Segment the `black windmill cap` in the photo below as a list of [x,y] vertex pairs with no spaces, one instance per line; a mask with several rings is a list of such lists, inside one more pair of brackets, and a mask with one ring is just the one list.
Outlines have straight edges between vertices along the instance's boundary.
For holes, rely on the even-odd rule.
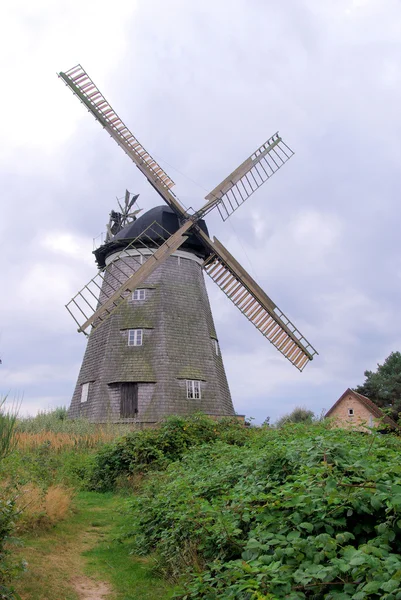
[[[143,243],[150,248],[153,244],[158,246],[166,240],[180,228],[180,223],[178,215],[168,205],[161,205],[151,209],[126,226],[114,236],[112,240],[104,244],[94,251],[97,264],[101,268],[105,266],[107,257],[111,254],[123,249],[131,243],[134,239],[139,238],[138,243],[139,249],[144,247],[140,242],[140,237],[143,233]],[[200,239],[194,234],[190,234],[185,242],[179,249],[191,252],[200,257],[204,258],[209,254],[208,250]],[[196,222],[201,230],[208,235],[208,230],[205,221],[202,219]]]

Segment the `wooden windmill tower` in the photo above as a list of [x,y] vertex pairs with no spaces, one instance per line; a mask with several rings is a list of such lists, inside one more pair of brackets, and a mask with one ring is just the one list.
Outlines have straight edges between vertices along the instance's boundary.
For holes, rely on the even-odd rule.
[[204,270],[251,323],[301,372],[317,352],[283,313],[220,242],[209,237],[204,217],[216,207],[224,221],[294,154],[277,133],[270,138],[207,196],[203,208],[193,213],[185,210],[171,189],[175,184],[138,141],[118,116],[82,67],[78,66],[58,74],[130,158],[166,203],[147,212],[137,219],[130,211],[135,200],[126,196],[125,208],[111,216],[106,242],[95,252],[99,273],[66,304],[80,331],[90,336],[70,409],[70,416],[84,415],[93,421],[116,420],[153,423],[170,414],[183,414],[200,411],[213,415],[233,415],[234,411],[224,369],[202,272]]

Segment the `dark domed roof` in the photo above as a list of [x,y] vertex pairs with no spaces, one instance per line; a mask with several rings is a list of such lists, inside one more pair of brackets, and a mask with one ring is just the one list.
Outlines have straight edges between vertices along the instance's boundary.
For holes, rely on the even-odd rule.
[[[178,215],[168,205],[163,205],[152,208],[137,219],[126,226],[119,232],[115,235],[111,241],[106,243],[94,251],[95,256],[99,267],[104,267],[107,256],[119,250],[121,250],[134,240],[143,234],[147,230],[143,240],[146,246],[150,247],[153,243],[158,246],[162,243],[178,230],[180,226]],[[199,238],[194,235],[190,235],[187,240],[180,248],[180,249],[192,252],[197,255],[203,258],[207,256],[208,251]],[[196,224],[208,235],[207,225],[203,220],[199,220]],[[140,243],[138,247],[143,247]]]

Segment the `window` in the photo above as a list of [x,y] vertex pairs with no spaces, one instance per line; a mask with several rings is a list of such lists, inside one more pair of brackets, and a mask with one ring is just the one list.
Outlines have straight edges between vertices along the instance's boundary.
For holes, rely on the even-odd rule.
[[146,290],[144,289],[137,289],[132,292],[132,300],[144,300],[146,297]]
[[212,342],[215,350],[216,356],[219,356],[219,348],[218,341],[216,339],[212,339]]
[[88,398],[89,390],[89,382],[88,382],[81,385],[81,403],[87,402]]
[[186,385],[187,383],[187,398],[192,399],[200,399],[201,397],[201,388],[200,381],[194,380],[187,380]]
[[354,411],[351,407],[349,410],[348,408],[348,414],[349,416],[353,416],[354,415]]
[[131,329],[133,330],[128,330],[128,346],[141,346],[143,343],[143,330],[141,329]]

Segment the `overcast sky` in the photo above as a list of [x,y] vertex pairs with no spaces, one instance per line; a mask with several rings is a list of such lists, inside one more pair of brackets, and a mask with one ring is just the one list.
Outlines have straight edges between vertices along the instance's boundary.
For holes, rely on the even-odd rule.
[[272,347],[210,280],[207,284],[235,409],[260,421],[269,415],[272,420],[300,405],[319,413],[330,407],[346,388],[362,383],[364,369],[372,369],[392,351],[401,349],[400,165],[401,161],[401,3],[397,0],[168,0],[116,0],[110,5],[92,1],[6,0],[1,6],[0,62],[2,81],[0,135],[0,228],[2,261],[0,307],[0,394],[23,398],[21,413],[31,414],[70,402],[86,343],[63,305],[96,271],[91,240],[103,230],[110,210],[127,189],[140,195],[139,203],[146,210],[161,201],[128,158],[55,75],[80,62],[131,130],[178,184],[174,190],[186,206],[201,207],[204,196],[277,130],[296,155],[224,224],[214,212],[207,219],[209,231],[223,242],[320,353],[301,374]]

